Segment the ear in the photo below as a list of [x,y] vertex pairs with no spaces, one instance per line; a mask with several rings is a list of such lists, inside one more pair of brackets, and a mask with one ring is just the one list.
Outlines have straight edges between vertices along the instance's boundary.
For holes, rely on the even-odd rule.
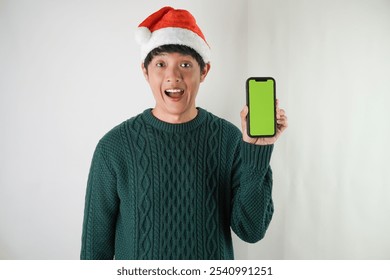
[[147,81],[148,81],[148,71],[146,67],[145,69],[144,63],[141,63],[141,68],[144,76]]
[[203,82],[205,79],[211,67],[210,63],[207,63],[204,68],[201,72],[201,77],[200,82]]

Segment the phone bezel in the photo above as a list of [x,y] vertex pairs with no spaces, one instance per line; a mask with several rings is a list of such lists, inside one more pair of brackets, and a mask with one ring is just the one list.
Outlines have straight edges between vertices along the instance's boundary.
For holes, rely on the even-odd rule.
[[[273,137],[275,136],[277,127],[276,126],[276,82],[274,78],[272,77],[249,77],[246,81],[246,103],[248,107],[247,122],[247,132],[248,136],[255,138],[262,137]],[[249,101],[250,100],[249,95],[250,94],[249,89],[249,82],[252,80],[258,81],[260,82],[264,82],[268,80],[272,80],[273,81],[273,85],[274,111],[274,133],[272,134],[268,134],[262,135],[252,134],[250,128],[250,114],[249,110],[250,106]]]

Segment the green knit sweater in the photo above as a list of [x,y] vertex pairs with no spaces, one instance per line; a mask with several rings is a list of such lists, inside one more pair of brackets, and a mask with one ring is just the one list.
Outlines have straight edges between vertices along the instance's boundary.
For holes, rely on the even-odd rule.
[[171,124],[163,122],[153,116],[150,109],[135,117],[126,121],[114,128],[101,139],[95,150],[88,180],[82,238],[81,259],[234,259],[233,251],[231,229],[243,240],[252,243],[262,239],[271,220],[273,212],[272,192],[272,173],[269,164],[273,146],[257,146],[243,142],[240,130],[230,123],[198,107],[198,116],[191,121],[183,124]]

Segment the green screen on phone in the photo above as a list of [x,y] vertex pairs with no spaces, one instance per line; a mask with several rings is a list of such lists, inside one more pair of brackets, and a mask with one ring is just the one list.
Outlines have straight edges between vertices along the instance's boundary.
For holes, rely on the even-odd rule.
[[252,137],[269,137],[274,136],[276,131],[275,108],[275,80],[272,78],[249,78],[247,81],[247,101],[249,110],[248,115],[248,135]]

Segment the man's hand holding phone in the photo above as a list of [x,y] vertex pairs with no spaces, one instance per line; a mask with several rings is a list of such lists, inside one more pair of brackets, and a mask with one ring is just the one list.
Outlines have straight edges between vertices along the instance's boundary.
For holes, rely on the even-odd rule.
[[274,144],[283,132],[288,126],[288,120],[284,110],[279,108],[279,101],[280,100],[276,99],[276,132],[274,136],[270,137],[251,137],[248,135],[247,128],[247,124],[248,106],[246,105],[241,112],[241,119],[243,138],[244,141],[251,144],[262,145],[269,145]]

